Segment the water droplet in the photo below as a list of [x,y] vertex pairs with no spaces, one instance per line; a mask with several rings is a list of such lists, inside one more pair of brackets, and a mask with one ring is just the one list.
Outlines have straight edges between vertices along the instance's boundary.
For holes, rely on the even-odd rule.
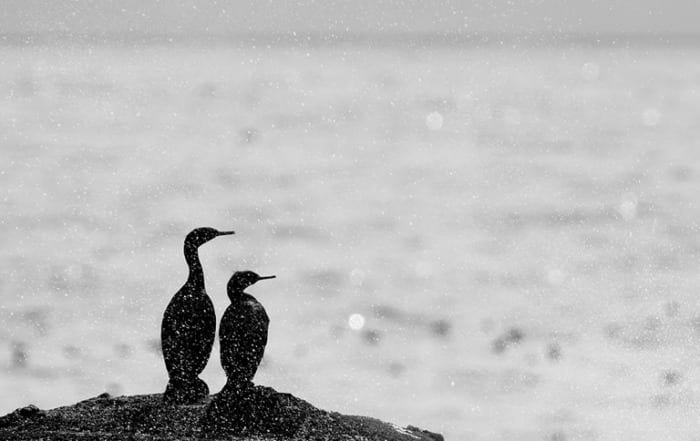
[[355,313],[349,316],[348,323],[349,327],[354,330],[359,330],[363,328],[365,324],[365,319],[362,314],[357,313]]

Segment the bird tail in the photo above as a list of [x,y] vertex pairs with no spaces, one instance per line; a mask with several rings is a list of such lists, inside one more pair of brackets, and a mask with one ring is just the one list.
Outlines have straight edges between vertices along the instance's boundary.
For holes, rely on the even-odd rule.
[[228,378],[227,382],[222,390],[224,392],[233,394],[238,395],[254,387],[254,383],[246,378]]
[[209,389],[206,383],[198,377],[191,378],[193,379],[171,378],[162,397],[166,403],[173,404],[193,404],[202,402],[209,396]]

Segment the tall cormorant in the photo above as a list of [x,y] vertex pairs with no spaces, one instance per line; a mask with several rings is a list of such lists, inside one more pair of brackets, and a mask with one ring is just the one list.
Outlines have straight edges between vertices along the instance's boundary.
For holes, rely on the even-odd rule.
[[252,380],[263,357],[268,334],[269,318],[263,306],[252,296],[244,292],[246,288],[260,280],[275,278],[277,276],[260,276],[252,271],[234,272],[227,285],[227,292],[231,301],[220,322],[219,331],[221,363],[227,376],[227,383],[223,390],[230,392],[240,391],[252,386]]
[[213,305],[205,290],[204,276],[198,253],[198,247],[218,236],[235,234],[233,231],[219,231],[212,228],[205,227],[193,230],[186,237],[184,244],[184,255],[189,268],[189,276],[186,282],[173,297],[164,312],[161,330],[161,344],[165,363],[169,376],[169,381],[164,394],[164,399],[168,402],[180,404],[196,403],[209,395],[209,389],[205,382],[198,377],[204,369],[210,356],[215,336],[216,318]]

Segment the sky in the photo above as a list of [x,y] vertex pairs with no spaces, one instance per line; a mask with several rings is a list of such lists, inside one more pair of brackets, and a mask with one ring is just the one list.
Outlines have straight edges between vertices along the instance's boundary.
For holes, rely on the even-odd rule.
[[44,32],[81,33],[199,34],[274,33],[334,33],[338,34],[475,32],[512,33],[601,33],[700,34],[697,22],[700,15],[700,2],[696,0],[430,0],[309,0],[288,1],[244,0],[0,0],[0,34]]

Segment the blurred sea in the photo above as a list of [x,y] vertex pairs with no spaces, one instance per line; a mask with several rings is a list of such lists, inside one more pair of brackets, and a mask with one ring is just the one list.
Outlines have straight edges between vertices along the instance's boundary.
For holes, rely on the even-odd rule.
[[[700,242],[700,45],[669,48],[650,46],[463,47],[456,45],[415,48],[352,44],[267,47],[219,44],[49,45],[4,44],[0,54],[0,413],[32,403],[44,408],[64,405],[102,393],[139,394],[163,391],[167,380],[158,342],[161,313],[188,274],[181,251],[184,235],[197,225],[237,230],[237,235],[214,240],[200,249],[209,293],[220,317],[227,305],[225,283],[234,270],[249,269],[279,277],[251,288],[271,316],[270,342],[256,382],[290,392],[323,408],[442,431],[448,440],[699,440],[700,432],[700,305],[698,301]],[[225,382],[216,347],[204,376],[215,393]],[[365,318],[361,330],[348,326],[353,313]]]

